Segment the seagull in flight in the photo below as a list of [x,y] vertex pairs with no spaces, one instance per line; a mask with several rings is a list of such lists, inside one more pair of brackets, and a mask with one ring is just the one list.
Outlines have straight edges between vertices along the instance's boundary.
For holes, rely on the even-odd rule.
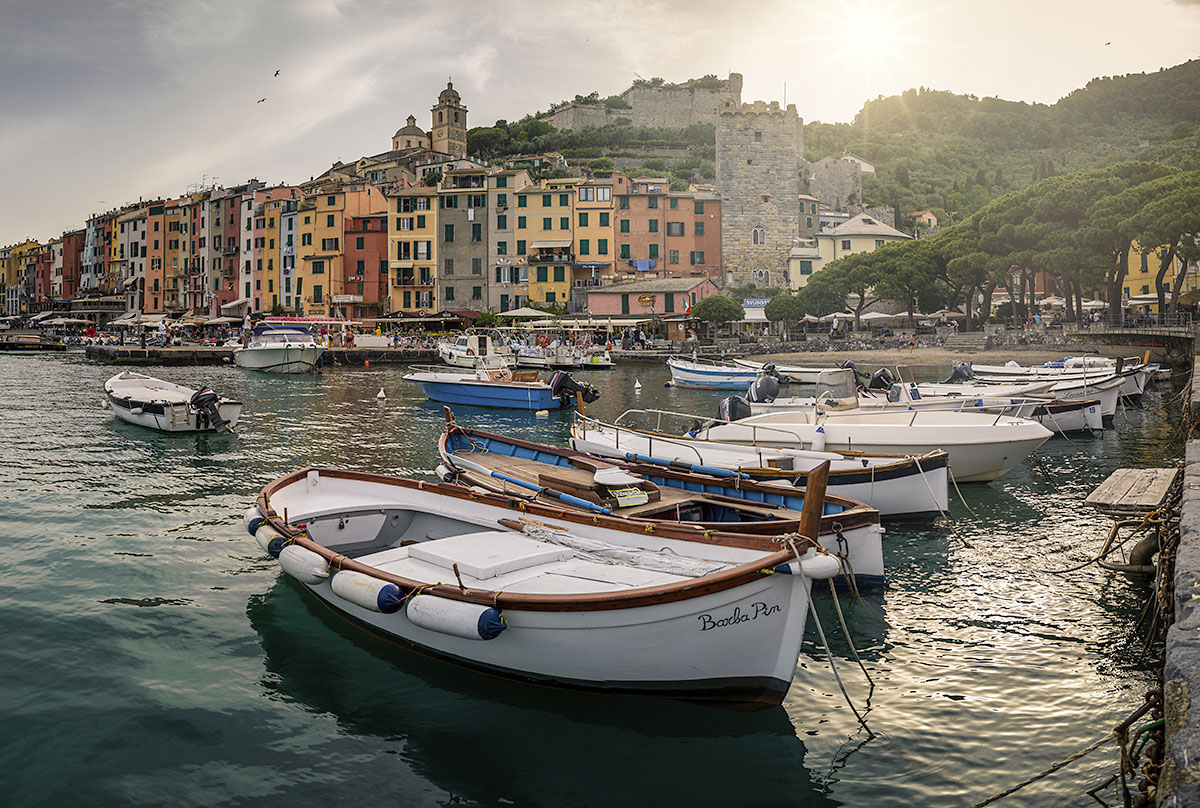
[[280,75],[280,70],[278,69],[277,68],[274,72],[274,76],[277,77]]
[[260,104],[266,101],[268,99],[264,97],[255,102]]
[[1110,40],[1109,42],[1104,43],[1106,47],[1107,46],[1112,44]]

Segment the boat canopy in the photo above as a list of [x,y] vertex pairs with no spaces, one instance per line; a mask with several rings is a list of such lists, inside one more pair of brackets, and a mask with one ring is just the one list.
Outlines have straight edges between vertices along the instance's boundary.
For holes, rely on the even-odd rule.
[[255,336],[272,333],[300,333],[307,336],[311,336],[309,329],[303,325],[293,324],[259,324],[252,330]]

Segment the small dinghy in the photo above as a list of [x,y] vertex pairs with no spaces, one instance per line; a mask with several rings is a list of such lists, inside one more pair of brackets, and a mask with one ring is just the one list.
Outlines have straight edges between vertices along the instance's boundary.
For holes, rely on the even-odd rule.
[[[643,456],[636,462],[620,462],[459,426],[447,410],[447,424],[439,442],[443,478],[501,494],[522,496],[591,514],[632,521],[649,532],[671,529],[718,531],[733,535],[787,535],[798,530],[806,495],[803,489],[751,481],[747,474],[697,465],[688,466]],[[835,495],[825,495],[817,538],[826,549],[842,555],[858,586],[884,583],[879,513],[861,503]]]
[[[641,525],[607,517],[552,516],[557,509],[530,504],[527,511],[508,504],[509,498],[453,486],[364,473],[309,468],[271,482],[245,516],[245,525],[263,550],[278,558],[282,569],[326,605],[360,628],[421,652],[494,675],[582,690],[773,706],[782,702],[790,685],[804,633],[812,581],[837,575],[840,564],[802,534],[782,539],[718,536],[695,530],[688,536],[646,532]],[[805,510],[802,528],[815,532],[824,479],[814,474],[812,506]]]
[[200,432],[205,431],[232,432],[240,415],[242,402],[219,396],[209,388],[196,390],[139,373],[123,372],[106,380],[105,390],[114,414],[123,420],[144,427],[166,432]]
[[652,410],[628,410],[609,425],[578,414],[572,427],[571,448],[594,455],[632,461],[644,456],[656,458],[687,467],[696,464],[744,473],[757,482],[785,482],[798,488],[806,488],[809,473],[827,460],[831,465],[827,484],[831,493],[853,499],[878,510],[884,519],[933,520],[948,509],[948,455],[940,450],[917,455],[818,452],[799,449],[755,447],[711,441],[624,426],[620,422],[631,416],[675,416],[700,423],[701,418]]

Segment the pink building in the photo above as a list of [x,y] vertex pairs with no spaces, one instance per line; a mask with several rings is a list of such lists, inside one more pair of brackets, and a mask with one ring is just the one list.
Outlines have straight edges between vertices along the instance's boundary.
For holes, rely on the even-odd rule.
[[687,277],[637,281],[612,285],[589,290],[587,296],[588,313],[594,316],[623,315],[665,315],[686,313],[692,305],[705,298],[719,293],[719,289],[713,281],[705,277]]

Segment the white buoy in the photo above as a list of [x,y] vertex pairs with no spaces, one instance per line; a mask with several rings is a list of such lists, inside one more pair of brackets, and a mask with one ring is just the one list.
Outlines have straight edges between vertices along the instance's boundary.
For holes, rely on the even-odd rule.
[[376,398],[381,400],[386,398],[386,396],[383,388],[381,387],[376,397]]
[[634,387],[635,391],[640,391],[642,388],[640,381],[635,379],[635,382]]
[[536,411],[535,416],[538,417],[548,417],[550,411],[543,409]]

